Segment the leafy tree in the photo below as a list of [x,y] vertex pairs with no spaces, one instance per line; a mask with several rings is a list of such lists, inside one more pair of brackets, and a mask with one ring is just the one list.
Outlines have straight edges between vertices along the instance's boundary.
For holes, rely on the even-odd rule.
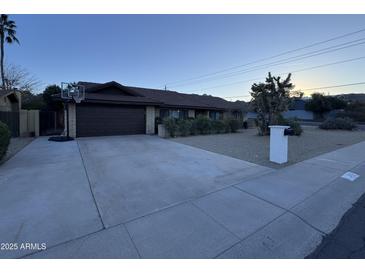
[[341,109],[345,108],[347,104],[346,101],[334,96],[325,96],[324,94],[318,93],[313,93],[310,100],[306,103],[305,108],[306,110],[311,111],[317,114],[321,117],[323,117],[323,113],[336,109]]
[[32,92],[25,90],[27,91],[22,91],[22,109],[41,109],[45,108],[45,102],[44,102],[42,94],[33,94]]
[[63,107],[63,103],[60,101],[54,100],[53,94],[57,94],[61,92],[61,91],[60,87],[56,85],[52,85],[47,87],[46,88],[42,93],[36,94],[33,93],[28,90],[25,90],[21,91],[22,95],[22,108],[25,109],[35,109],[50,110],[54,111],[61,110]]
[[291,82],[291,74],[289,74],[285,80],[281,81],[281,77],[273,77],[269,71],[267,79],[266,77],[265,83],[253,84],[251,88],[251,97],[252,95],[251,105],[257,113],[257,124],[259,132],[259,135],[269,135],[269,125],[277,124],[279,120],[281,113],[288,110],[288,108],[291,102],[291,93],[294,86]]
[[5,53],[4,46],[5,42],[9,44],[11,44],[15,42],[19,44],[19,42],[16,36],[16,26],[14,21],[13,20],[9,20],[8,15],[4,14],[1,14],[0,19],[0,41],[1,57],[0,64],[2,83],[2,87],[4,90],[6,86],[5,82],[4,67],[4,57]]
[[347,104],[348,103],[344,100],[336,96],[329,96],[329,98],[328,98],[330,102],[332,109],[342,109],[346,108]]
[[55,85],[49,85],[51,86],[47,86],[42,95],[44,103],[45,103],[45,107],[50,110],[59,110],[63,108],[63,103],[60,101],[55,100],[54,95],[59,94],[61,93],[61,89],[59,86]]
[[329,100],[327,100],[326,96],[320,93],[313,93],[311,96],[311,100],[310,100],[306,103],[305,108],[306,110],[314,112],[314,113],[323,114],[323,113],[331,110],[331,105]]

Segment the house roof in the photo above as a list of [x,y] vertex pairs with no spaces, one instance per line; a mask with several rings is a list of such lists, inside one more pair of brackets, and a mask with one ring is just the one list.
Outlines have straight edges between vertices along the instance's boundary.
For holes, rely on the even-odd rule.
[[305,107],[306,101],[302,99],[294,99],[292,102],[291,107],[290,105],[289,110],[305,110]]
[[6,96],[15,92],[14,90],[0,90],[0,97]]
[[365,93],[350,93],[348,94],[341,94],[336,96],[340,98],[341,98],[345,100],[350,101],[365,102]]
[[12,100],[17,102],[19,100],[17,96],[16,95],[16,90],[0,90],[0,97],[4,97],[7,96]]
[[[114,81],[105,83],[79,82],[78,84],[85,86],[85,100],[111,101],[128,102],[141,103],[139,104],[148,103],[168,107],[173,107],[209,109],[215,109],[219,110],[230,109],[243,109],[243,106],[242,102],[230,102],[218,97],[207,95],[189,94],[166,90],[145,88],[139,87],[124,86]],[[133,96],[112,94],[114,95],[98,92],[110,86],[116,87]]]

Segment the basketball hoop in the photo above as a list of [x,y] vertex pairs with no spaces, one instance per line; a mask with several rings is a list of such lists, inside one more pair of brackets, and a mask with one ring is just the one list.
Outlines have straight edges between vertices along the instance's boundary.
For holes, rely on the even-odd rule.
[[73,98],[76,104],[77,103],[81,103],[82,99],[83,98],[77,97],[73,97]]
[[85,86],[74,83],[68,83],[62,82],[61,85],[61,98],[68,101],[70,100],[74,100],[76,104],[77,103],[81,103],[81,101],[85,99]]
[[85,86],[76,84],[77,83],[68,83],[62,82],[61,85],[61,98],[64,100],[67,119],[67,123],[66,136],[57,136],[51,137],[47,140],[51,141],[60,142],[71,141],[75,139],[71,137],[70,138],[69,121],[69,101],[73,101],[78,104],[85,98]]

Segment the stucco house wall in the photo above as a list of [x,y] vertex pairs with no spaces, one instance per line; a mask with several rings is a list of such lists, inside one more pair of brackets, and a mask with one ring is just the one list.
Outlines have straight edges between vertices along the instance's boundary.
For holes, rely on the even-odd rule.
[[155,107],[153,106],[146,106],[146,134],[155,134],[155,120],[156,114]]
[[64,115],[65,127],[64,133],[66,136],[67,132],[67,123],[69,122],[69,133],[70,137],[76,138],[76,104],[74,103],[70,103],[68,104],[69,110],[69,121],[67,119],[67,112],[65,108],[64,113]]
[[313,120],[314,118],[313,112],[304,110],[290,110],[282,113],[284,118],[297,118],[301,120]]

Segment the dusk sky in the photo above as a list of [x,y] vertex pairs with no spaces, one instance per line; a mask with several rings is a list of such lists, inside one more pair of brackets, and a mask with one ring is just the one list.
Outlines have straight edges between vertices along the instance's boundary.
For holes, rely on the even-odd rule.
[[[365,37],[365,31],[360,33],[276,58],[217,74],[213,78],[192,82],[180,81],[211,73],[247,63],[365,28],[365,15],[9,15],[17,22],[20,45],[6,45],[6,62],[24,67],[38,78],[45,85],[71,81],[105,82],[113,80],[125,85],[155,88],[163,88],[166,83],[168,89],[189,93],[208,94],[224,97],[239,96],[231,99],[249,100],[248,94],[252,83],[260,80],[228,85],[236,82],[259,78],[264,79],[268,71],[278,74],[354,58],[365,57],[365,44],[355,46],[325,54],[277,66],[270,66],[264,64],[360,39]],[[356,61],[295,73],[291,79],[298,89],[346,84],[365,81],[365,58]],[[322,90],[334,94],[346,92],[365,92],[365,85]],[[233,77],[222,77],[223,74],[251,68],[259,65],[266,65],[254,71],[237,74]]]

